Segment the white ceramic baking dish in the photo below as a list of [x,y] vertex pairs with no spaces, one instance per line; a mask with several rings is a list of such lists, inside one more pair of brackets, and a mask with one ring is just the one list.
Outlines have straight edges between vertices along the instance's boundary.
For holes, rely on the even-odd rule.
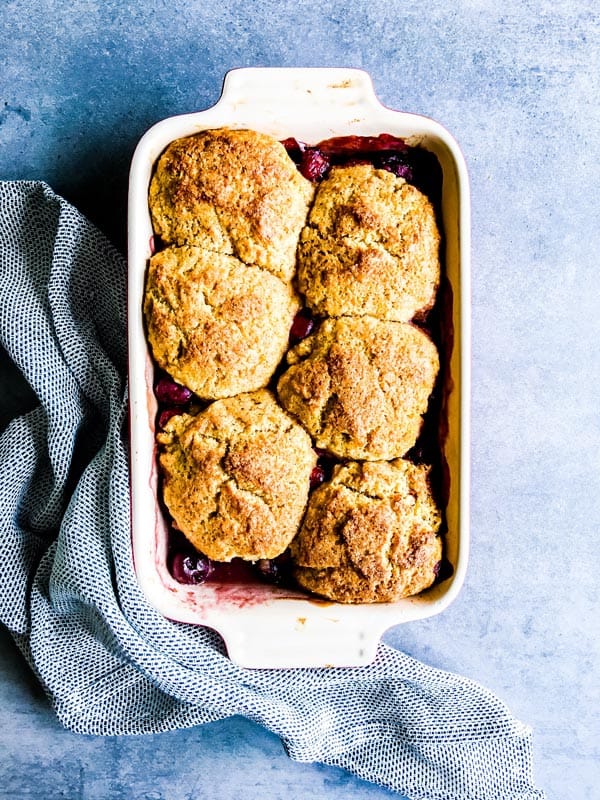
[[[364,71],[352,69],[253,68],[233,70],[226,75],[222,95],[216,105],[204,111],[169,118],[153,126],[140,141],[131,164],[129,197],[128,288],[131,452],[132,542],[135,567],[140,586],[151,604],[167,617],[182,622],[209,626],[222,634],[230,658],[239,665],[253,667],[360,666],[373,660],[381,634],[392,625],[418,620],[442,612],[457,595],[464,578],[468,555],[469,521],[470,215],[468,179],[464,161],[456,142],[442,126],[427,118],[386,108],[376,98],[370,78]],[[449,473],[449,494],[447,508],[446,554],[454,569],[452,576],[417,596],[389,604],[346,605],[309,599],[306,595],[262,584],[248,585],[209,583],[193,586],[176,583],[167,569],[167,529],[158,503],[154,435],[156,403],[153,393],[153,366],[146,344],[142,310],[144,284],[152,233],[147,203],[149,182],[155,160],[171,140],[205,129],[222,126],[260,130],[281,139],[292,136],[309,144],[334,136],[392,134],[429,149],[437,156],[443,171],[442,215],[445,239],[445,267],[452,294],[453,345],[448,364],[447,436],[444,453]]]

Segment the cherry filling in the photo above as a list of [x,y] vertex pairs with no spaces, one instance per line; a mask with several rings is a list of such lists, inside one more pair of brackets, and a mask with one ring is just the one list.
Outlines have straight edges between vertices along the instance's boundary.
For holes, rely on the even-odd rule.
[[315,321],[309,309],[304,308],[297,313],[293,321],[290,331],[290,344],[295,344],[308,336],[315,329]]
[[213,562],[204,555],[197,553],[192,554],[179,551],[175,553],[171,560],[171,572],[173,576],[178,582],[186,584],[199,584],[204,582],[210,577],[214,570]]
[[164,376],[158,379],[155,385],[154,390],[157,400],[161,405],[180,407],[186,405],[192,397],[192,392],[186,387],[173,381],[171,378]]
[[322,465],[318,464],[311,470],[310,481],[310,488],[313,489],[317,487],[322,484],[325,480],[325,471]]
[[261,580],[268,583],[279,585],[288,585],[292,583],[292,563],[289,551],[286,550],[283,554],[274,559],[263,559],[256,562],[254,566]]
[[375,154],[388,151],[401,152],[409,152],[411,149],[404,139],[385,133],[374,136],[362,136],[354,135],[338,136],[322,141],[317,145],[320,150],[330,156],[338,156],[346,159],[358,154],[361,158],[373,158]]
[[161,431],[165,426],[171,417],[181,413],[187,409],[194,394],[188,388],[177,383],[168,376],[163,375],[159,377],[154,386],[154,390],[155,396],[159,404],[159,411],[157,419],[157,426]]
[[362,163],[369,163],[378,168],[387,170],[419,188],[435,205],[439,206],[441,195],[442,174],[440,165],[434,154],[418,146],[409,146],[404,139],[386,133],[375,136],[340,136],[321,141],[317,146],[310,146],[292,137],[285,139],[282,143],[303,176],[314,182],[322,181],[332,166]]
[[[441,199],[442,171],[436,156],[423,148],[410,146],[401,138],[385,133],[375,136],[343,136],[327,139],[313,146],[291,137],[281,142],[303,176],[316,183],[324,179],[333,166],[366,163],[391,172],[417,187],[428,196],[439,214]],[[234,558],[230,563],[216,562],[197,552],[175,527],[170,527],[168,567],[175,580],[184,584],[195,585],[207,582],[240,583],[264,582],[287,585],[293,584],[289,551],[274,559],[262,559],[253,563]],[[433,483],[441,484],[440,426],[443,420],[439,391],[433,394],[419,440],[405,457],[417,463],[432,464]],[[189,390],[162,373],[153,387],[158,404],[157,428],[162,429],[171,417],[184,412],[197,400]],[[335,465],[342,462],[326,451],[316,449],[318,460],[310,475],[310,491],[331,479]],[[311,334],[318,323],[309,310],[303,307],[295,316],[289,333],[289,344],[293,346]],[[439,314],[438,303],[425,319],[414,321],[427,330],[439,345],[442,335],[436,321]],[[445,557],[434,566],[435,584],[451,576],[453,568]],[[156,234],[149,243],[152,254],[164,246]],[[436,486],[442,502],[444,493]],[[273,389],[279,374],[279,369],[274,378]]]
[[188,585],[199,585],[207,582],[230,583],[250,583],[265,582],[278,585],[291,583],[291,561],[288,551],[274,559],[262,559],[255,562],[249,562],[236,557],[230,562],[218,562],[210,559],[202,553],[196,552],[177,530],[171,529],[168,568],[174,579],[180,583]]
[[433,570],[435,578],[434,583],[439,583],[451,577],[454,571],[453,567],[449,560],[445,558],[435,563]]
[[329,158],[320,149],[311,147],[304,150],[299,164],[299,170],[303,176],[309,180],[314,181],[322,180],[328,171],[331,165]]

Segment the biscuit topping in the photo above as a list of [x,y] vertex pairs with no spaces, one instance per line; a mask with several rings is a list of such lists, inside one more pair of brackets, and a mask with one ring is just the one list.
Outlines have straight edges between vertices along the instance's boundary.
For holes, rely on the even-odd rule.
[[248,560],[272,559],[284,552],[298,529],[308,498],[311,472],[317,461],[309,436],[279,406],[269,391],[263,390],[214,402],[197,415],[185,414],[172,417],[157,437],[160,448],[159,458],[163,477],[163,497],[177,527],[200,552],[217,561],[226,562],[238,557]]
[[436,157],[391,135],[337,137],[311,146],[291,138],[281,142],[256,131],[219,128],[173,141],[159,158],[148,190],[153,232],[144,303],[149,345],[160,375],[154,387],[159,407],[156,426],[162,497],[173,524],[168,566],[177,582],[195,585],[211,579],[246,581],[253,575],[272,583],[296,581],[305,591],[343,603],[390,602],[421,591],[446,575],[439,532],[441,517],[431,485],[432,463],[440,458],[437,427],[439,354],[433,339],[419,326],[430,323],[440,284],[439,234],[435,209],[442,185]]
[[147,280],[144,309],[148,330],[148,337],[156,363],[177,381],[203,399],[219,398],[264,387],[268,384],[288,345],[289,330],[300,303],[292,287],[259,267],[244,265],[232,256],[214,254],[195,246],[169,247],[151,257]]
[[437,350],[425,333],[413,325],[380,321],[369,317],[355,318],[325,319],[317,331],[288,352],[287,359],[291,366],[278,381],[278,395],[284,407],[300,420],[314,439],[317,447],[326,449],[339,457],[371,460],[392,459],[404,455],[417,441],[440,365]]
[[300,174],[280,143],[271,137],[254,131],[225,129],[214,129],[171,142],[159,159],[150,187],[150,206],[154,230],[166,244],[193,244],[215,252],[234,256],[244,263],[262,267],[284,280],[289,280],[295,272],[295,255],[298,235],[304,223],[313,192],[312,184]]
[[419,592],[433,583],[442,553],[441,541],[437,534],[441,520],[429,486],[429,469],[400,459],[389,462],[367,463],[352,462],[336,468],[332,480],[313,491],[302,528],[292,545],[292,555],[296,566],[295,575],[300,585],[327,598],[340,602],[393,602],[405,596]]
[[434,303],[440,279],[439,236],[433,207],[427,197],[412,185],[386,170],[360,164],[347,167],[335,167],[319,186],[306,226],[302,229],[298,253],[298,286],[308,305],[315,313],[331,316],[361,316],[366,314],[385,320],[409,321],[418,313],[424,314]]

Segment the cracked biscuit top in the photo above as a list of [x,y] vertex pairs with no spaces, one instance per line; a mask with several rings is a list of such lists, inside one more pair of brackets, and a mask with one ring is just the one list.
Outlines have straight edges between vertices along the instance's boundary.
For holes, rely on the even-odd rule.
[[313,191],[311,183],[301,176],[282,144],[270,136],[250,130],[223,129],[206,131],[173,141],[159,158],[149,191],[149,203],[154,230],[166,244],[193,244],[221,253],[235,256],[245,263],[263,267],[285,281],[294,275],[296,249],[300,231],[305,222]]
[[334,168],[318,188],[306,227],[302,230],[298,253],[298,279],[300,291],[305,295],[307,304],[314,312],[325,316],[370,315],[381,319],[407,321],[431,308],[434,302],[440,278],[439,246],[440,238],[432,204],[417,188],[388,171],[364,164]]
[[195,416],[184,414],[172,417],[158,436],[160,464],[163,472],[163,498],[176,526],[198,550],[216,561],[226,562],[236,557],[248,560],[275,558],[285,550],[298,530],[308,497],[310,474],[317,461],[309,436],[278,404],[267,389],[217,401]]
[[212,253],[197,247],[167,248],[152,257],[148,271],[144,307],[149,342],[156,362],[177,381],[204,399],[220,398],[266,386],[287,348],[290,327],[298,307],[298,300],[290,284],[283,282],[263,269],[244,265],[234,257]]
[[371,317],[345,317],[323,321],[317,331],[288,352],[287,359],[290,366],[279,380],[277,389],[279,398],[284,407],[302,423],[314,439],[316,446],[343,458],[374,460],[389,460],[403,455],[416,443],[439,368],[439,357],[436,347],[425,333],[411,324],[378,320]]
[[442,545],[438,534],[441,517],[430,490],[427,467],[402,460],[388,462],[352,462],[336,467],[331,481],[321,486],[312,493],[302,527],[290,548],[295,567],[294,574],[299,584],[306,589],[336,602],[349,603],[393,602],[424,590],[434,582],[442,555]]

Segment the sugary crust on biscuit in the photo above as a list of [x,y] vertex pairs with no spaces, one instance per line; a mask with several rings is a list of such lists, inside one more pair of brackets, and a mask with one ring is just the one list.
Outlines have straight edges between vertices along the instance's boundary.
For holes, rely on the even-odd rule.
[[198,415],[183,414],[172,417],[157,438],[160,449],[159,458],[163,476],[163,497],[176,525],[198,550],[216,561],[228,561],[236,557],[251,560],[275,558],[285,550],[298,530],[307,501],[311,474],[316,458],[310,439],[303,429],[281,409],[269,391],[261,390],[214,402]]
[[370,317],[344,318],[324,320],[317,331],[288,352],[289,367],[279,380],[277,390],[280,401],[287,410],[300,420],[315,440],[316,446],[344,458],[375,460],[396,458],[405,454],[417,440],[439,368],[439,357],[436,347],[425,333],[411,324],[381,321]]
[[369,165],[334,167],[318,188],[307,224],[302,231],[298,252],[298,288],[306,296],[307,305],[317,313],[330,316],[371,315],[381,319],[408,321],[418,313],[424,314],[433,304],[440,280],[439,246],[440,240],[433,207],[428,199],[415,187],[389,172]]
[[[216,561],[273,559],[291,546],[297,583],[309,592],[342,603],[393,602],[431,586],[441,557],[440,515],[429,484],[429,467],[401,459],[417,440],[440,367],[436,345],[412,322],[433,307],[440,280],[440,237],[432,204],[418,189],[389,172],[364,164],[334,167],[316,189],[299,172],[279,141],[255,131],[221,128],[172,141],[158,160],[148,193],[153,229],[167,247],[152,257],[148,271],[144,307],[149,343],[157,364],[202,399],[213,400],[202,412],[175,414],[157,435],[162,497],[175,525],[199,551]],[[288,367],[278,381],[277,399],[266,389],[288,348],[290,325],[301,304],[293,286],[295,282],[320,322],[315,332],[286,353]],[[335,467],[332,479],[310,494],[310,475],[318,459],[312,445],[349,461]]]
[[145,296],[144,308],[150,345],[156,362],[174,378],[204,399],[220,398],[266,386],[288,347],[289,328],[300,303],[290,284],[285,283],[263,269],[244,265],[235,258],[188,246],[162,250],[150,260]]
[[393,602],[423,590],[433,583],[442,552],[441,541],[437,534],[440,526],[440,514],[431,493],[427,467],[400,460],[389,462],[352,462],[336,468],[331,481],[323,485],[312,493],[301,530],[291,545],[291,552],[295,565],[295,576],[299,584],[307,590],[337,602],[348,603]]
[[160,157],[150,186],[149,201],[154,231],[168,244],[195,244],[214,251],[235,256],[245,263],[264,267],[283,280],[290,280],[294,273],[296,249],[301,228],[304,224],[314,191],[312,184],[299,173],[282,144],[272,137],[250,130],[223,129],[205,131],[172,142]]

